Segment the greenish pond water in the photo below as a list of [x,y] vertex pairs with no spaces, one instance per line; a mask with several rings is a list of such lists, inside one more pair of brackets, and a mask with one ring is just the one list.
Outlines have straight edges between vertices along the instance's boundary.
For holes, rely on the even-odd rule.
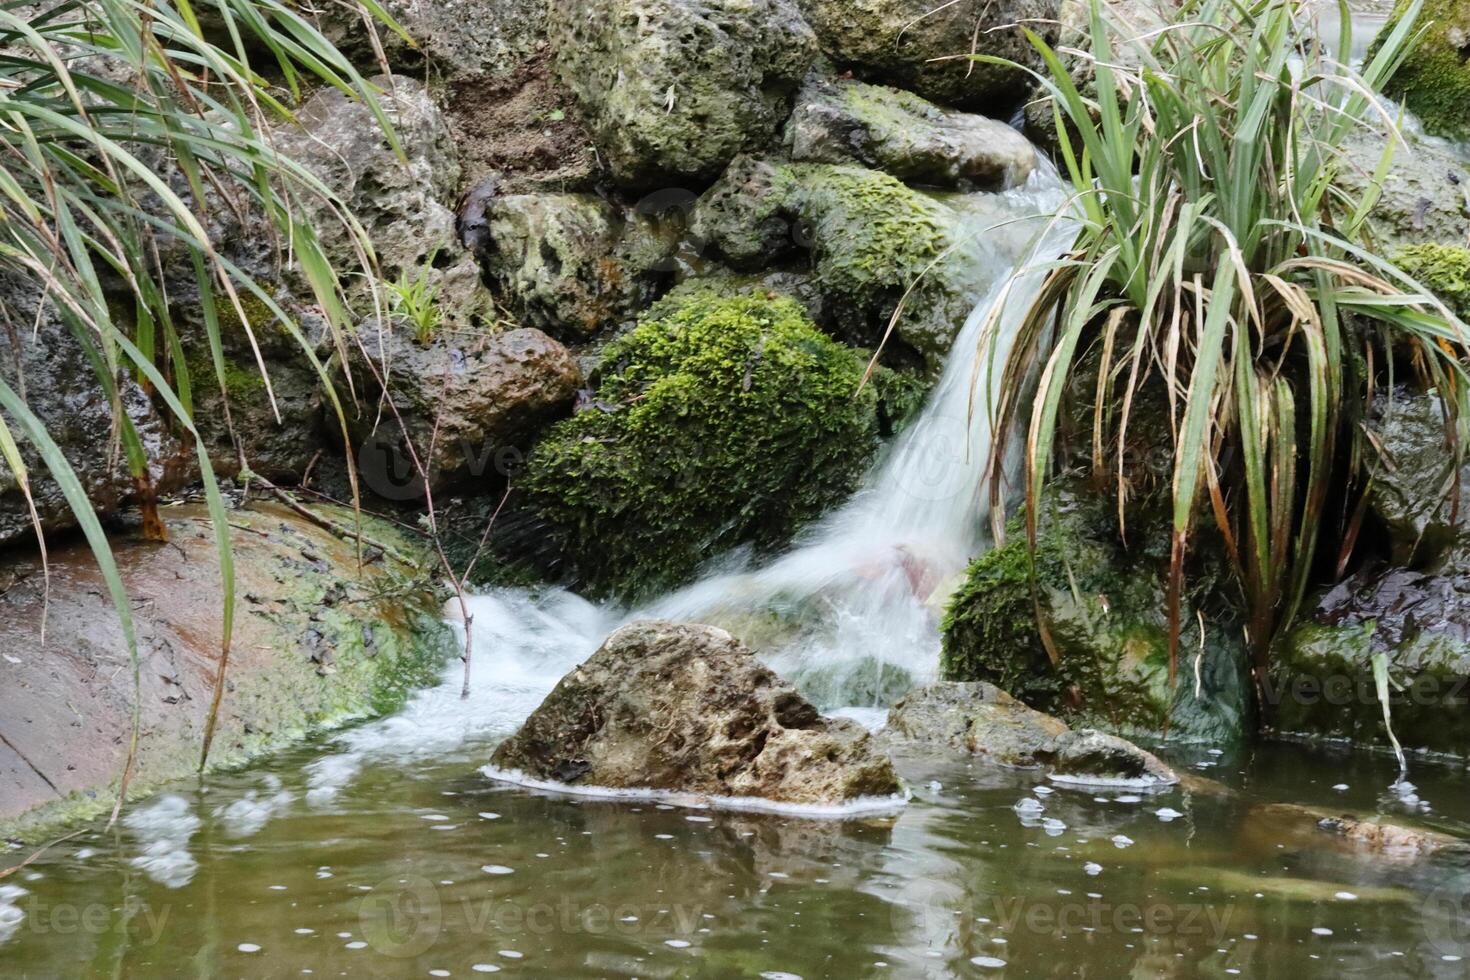
[[[1470,957],[1470,877],[1454,860],[1396,860],[1360,853],[1259,809],[1280,800],[1406,816],[1453,833],[1470,834],[1470,800],[1464,768],[1420,763],[1413,770],[1419,803],[1386,791],[1396,773],[1386,759],[1273,744],[1235,756],[1187,755],[1184,764],[1237,790],[1227,795],[1180,791],[1140,799],[1123,792],[1044,787],[1041,775],[952,760],[903,759],[915,799],[893,816],[824,820],[550,795],[490,782],[478,772],[491,745],[471,739],[434,760],[367,762],[328,799],[311,803],[305,771],[323,756],[320,745],[278,755],[264,764],[183,787],[134,809],[125,827],[90,829],[0,884],[0,973],[7,977],[117,976],[384,977],[504,975],[550,977],[1218,977],[1464,977]],[[1024,797],[1043,803],[1040,815],[1016,812]]]

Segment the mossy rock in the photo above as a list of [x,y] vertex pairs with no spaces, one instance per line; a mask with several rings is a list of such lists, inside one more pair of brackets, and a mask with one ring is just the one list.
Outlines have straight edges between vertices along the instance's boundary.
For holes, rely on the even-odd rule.
[[822,323],[858,345],[874,345],[883,338],[900,303],[904,306],[895,328],[896,340],[921,356],[929,372],[938,374],[953,340],[995,276],[1010,266],[1007,257],[994,256],[991,244],[965,232],[962,216],[949,206],[882,173],[854,166],[780,163],[741,158],[700,201],[690,222],[696,241],[712,248],[714,255],[739,270],[756,271],[786,259],[808,261],[813,285],[820,295]]
[[1392,253],[1391,258],[1400,269],[1418,281],[1442,300],[1462,319],[1470,318],[1470,250],[1462,246],[1431,243],[1405,245]]
[[[1170,691],[1165,563],[1124,547],[1109,511],[1112,501],[1075,483],[1055,487],[1045,496],[1034,564],[1023,527],[1013,523],[1010,541],[975,560],[949,607],[943,625],[942,675],[946,680],[991,682],[1039,710],[1123,734],[1175,736],[1216,742],[1240,737],[1249,726],[1250,695],[1240,630],[1226,611],[1208,600],[1208,582],[1198,582],[1183,612],[1177,683]],[[1038,623],[1044,624],[1059,656],[1052,665]],[[1205,616],[1203,646],[1197,609]]]
[[879,395],[874,385],[861,385],[866,364],[862,356],[819,332],[794,299],[764,295],[726,297],[705,293],[658,303],[632,331],[608,344],[591,381],[595,390],[589,408],[555,425],[531,453],[518,487],[519,506],[542,526],[540,549],[549,563],[561,562],[562,575],[595,594],[640,599],[688,580],[705,559],[741,544],[768,551],[788,542],[795,530],[855,489],[879,443]]
[[[1386,94],[1403,101],[1430,133],[1452,139],[1470,138],[1470,65],[1466,62],[1470,49],[1470,6],[1459,0],[1425,0],[1415,29],[1427,28],[1427,32],[1386,86]],[[1396,27],[1411,5],[1407,0],[1400,0],[1379,38],[1386,38]],[[1375,42],[1370,58],[1380,44]]]

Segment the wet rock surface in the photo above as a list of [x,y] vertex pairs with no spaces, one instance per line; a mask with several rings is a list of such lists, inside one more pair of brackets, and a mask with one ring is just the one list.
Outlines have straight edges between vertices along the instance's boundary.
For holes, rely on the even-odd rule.
[[541,779],[592,787],[665,790],[726,797],[755,797],[773,802],[831,805],[899,792],[899,783],[889,761],[877,752],[869,733],[852,720],[826,718],[729,634],[716,628],[655,621],[631,624],[614,632],[590,659],[567,675],[515,735],[496,750],[491,765]]
[[578,0],[552,0],[551,35],[559,78],[579,99],[613,175],[623,185],[646,189],[715,178],[736,154],[771,141],[790,109],[790,100],[817,56],[815,41],[793,0],[604,0],[591,4]]
[[830,80],[814,76],[801,91],[786,134],[793,161],[859,165],[883,171],[906,182],[959,190],[1001,190],[1022,184],[1034,166],[1035,150],[1019,132],[1003,123],[980,116],[943,109],[909,92],[847,80]]
[[[413,467],[414,454],[427,469],[431,488],[471,479],[499,480],[509,465],[520,461],[539,429],[570,409],[582,377],[568,349],[538,330],[525,328],[489,335],[441,333],[425,345],[414,340],[406,325],[367,321],[359,331],[353,354],[355,390],[364,394],[361,406],[348,420],[362,474],[370,489],[389,499],[418,499],[424,487]],[[391,408],[382,399],[385,389],[391,399]]]
[[[0,302],[8,315],[0,320],[0,378],[22,398],[69,463],[93,507],[101,514],[114,514],[134,496],[137,486],[114,434],[113,403],[94,372],[84,349],[69,329],[29,284],[0,278]],[[163,493],[177,487],[190,465],[142,388],[127,374],[120,372],[116,380],[118,403],[136,428],[149,463],[150,479],[155,490]],[[30,492],[43,530],[72,528],[76,523],[63,493],[26,437],[26,429],[7,413],[6,420],[27,467]],[[30,507],[16,474],[0,458],[0,544],[33,538],[35,533]]]
[[825,53],[841,68],[850,69],[861,78],[901,86],[935,101],[1003,117],[1023,102],[1030,78],[1016,69],[971,61],[971,54],[989,55],[1031,66],[1040,65],[1035,50],[1015,25],[1025,23],[1051,42],[1056,38],[1057,0],[960,0],[942,5],[923,0],[800,0]]
[[1376,436],[1370,461],[1372,481],[1369,490],[1369,508],[1389,536],[1391,559],[1400,564],[1434,564],[1463,538],[1463,518],[1470,514],[1470,467],[1462,467],[1457,475],[1451,432],[1447,427],[1444,405],[1437,395],[1402,390],[1375,402],[1367,423]]
[[1178,782],[1180,777],[1157,757],[1123,739],[1092,730],[1075,731],[1059,719],[1031,709],[993,685],[982,682],[940,682],[913,691],[895,704],[878,740],[895,748],[941,748],[984,757],[1003,765],[1027,768],[1047,767],[1053,776],[1076,781],[1124,781],[1168,785]]
[[[385,524],[369,520],[363,532],[393,551],[365,546],[362,567],[357,565],[356,546],[274,504],[229,512],[238,600],[226,687],[210,757],[212,766],[232,766],[324,727],[395,709],[414,687],[432,682],[453,646],[416,545]],[[0,570],[0,820],[6,834],[23,836],[54,819],[82,819],[111,805],[127,755],[134,691],[126,643],[98,568],[85,544],[73,543],[51,550],[49,593],[38,559],[18,558]],[[202,505],[164,508],[170,543],[161,544],[119,534],[111,543],[132,608],[140,661],[138,697],[142,735],[129,791],[136,795],[196,771],[219,659],[222,625],[221,580],[213,529]],[[323,516],[351,529],[351,512],[328,508]]]
[[[1429,242],[1463,243],[1470,234],[1470,203],[1467,199],[1467,189],[1470,185],[1470,169],[1463,159],[1410,135],[1408,146],[1395,146],[1391,164],[1382,182],[1380,194],[1370,217],[1380,253],[1387,253],[1397,246]],[[1344,139],[1339,173],[1345,188],[1356,195],[1369,190],[1388,144],[1388,136],[1357,127]]]

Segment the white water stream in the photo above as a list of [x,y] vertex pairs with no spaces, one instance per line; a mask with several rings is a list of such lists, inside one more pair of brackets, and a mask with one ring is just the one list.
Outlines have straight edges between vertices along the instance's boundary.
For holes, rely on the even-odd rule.
[[[752,568],[747,555],[724,555],[700,581],[635,611],[593,604],[563,589],[497,589],[470,599],[473,644],[471,698],[460,701],[457,664],[441,686],[421,693],[395,716],[350,732],[338,740],[339,751],[310,765],[308,801],[326,804],[369,759],[436,757],[468,741],[493,741],[511,734],[569,670],[587,658],[618,624],[646,617],[721,624],[739,635],[823,709],[880,724],[886,705],[910,687],[935,678],[940,654],[939,620],[944,601],[985,541],[987,504],[985,481],[991,435],[983,393],[986,371],[999,371],[998,360],[1039,283],[1040,273],[1011,277],[1025,249],[1050,258],[1063,250],[1071,232],[1053,219],[1065,199],[1063,185],[1051,164],[1043,162],[1024,186],[977,201],[969,231],[983,244],[993,284],[956,339],[949,362],[920,416],[886,450],[852,500],[808,530],[784,557]],[[984,336],[989,313],[1000,304],[993,347]]]

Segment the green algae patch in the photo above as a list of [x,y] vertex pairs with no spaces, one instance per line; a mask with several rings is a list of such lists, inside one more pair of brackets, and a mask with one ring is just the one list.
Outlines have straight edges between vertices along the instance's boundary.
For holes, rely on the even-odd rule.
[[1460,246],[1428,243],[1403,246],[1394,252],[1391,258],[1400,269],[1418,281],[1447,304],[1462,319],[1470,316],[1470,249]]
[[521,509],[530,512],[544,529],[543,551],[564,563],[560,571],[593,594],[639,599],[688,581],[706,559],[743,544],[765,552],[787,543],[795,531],[855,490],[880,441],[879,392],[863,383],[865,358],[817,330],[795,299],[768,295],[728,296],[702,289],[657,304],[634,330],[607,345],[592,380],[595,392],[587,409],[555,425],[533,450],[518,485]]

